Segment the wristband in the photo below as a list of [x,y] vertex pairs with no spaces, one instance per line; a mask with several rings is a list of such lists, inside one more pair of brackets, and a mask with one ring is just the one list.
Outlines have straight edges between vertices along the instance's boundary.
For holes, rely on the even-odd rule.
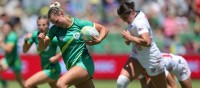
[[24,42],[27,44],[30,44],[29,39],[25,38]]

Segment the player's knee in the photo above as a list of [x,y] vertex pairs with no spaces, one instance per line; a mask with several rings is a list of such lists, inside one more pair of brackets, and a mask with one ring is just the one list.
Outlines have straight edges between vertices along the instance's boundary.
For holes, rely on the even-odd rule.
[[117,80],[117,88],[127,88],[128,84],[129,86],[130,81],[126,76],[122,75],[120,75]]
[[63,84],[64,83],[60,80],[58,80],[56,85],[60,88]]
[[58,88],[68,88],[70,86],[66,83],[65,82],[65,81],[61,79],[60,78],[57,82],[57,84],[56,84]]
[[28,79],[28,80],[23,83],[25,88],[36,88],[37,85],[35,83]]

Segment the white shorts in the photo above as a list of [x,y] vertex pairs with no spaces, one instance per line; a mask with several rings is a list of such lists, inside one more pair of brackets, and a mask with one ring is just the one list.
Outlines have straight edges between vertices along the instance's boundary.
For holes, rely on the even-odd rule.
[[[142,74],[141,73],[138,77],[138,79],[143,79],[145,76]],[[169,72],[166,68],[164,71],[165,71],[165,76],[167,77],[168,74],[169,76]]]
[[185,59],[181,57],[180,58],[176,69],[173,69],[173,71],[171,73],[175,75],[179,81],[183,81],[189,78],[191,74],[191,73],[190,69]]
[[134,59],[137,59],[140,63],[145,69],[148,75],[151,76],[155,76],[165,71],[166,69],[164,62],[162,58],[163,57],[157,56],[153,56],[149,59],[147,59],[144,61],[145,60],[142,61],[135,57],[131,57]]
[[166,68],[165,67],[163,64],[157,64],[159,65],[152,66],[148,68],[145,68],[146,71],[149,76],[155,76],[165,71]]

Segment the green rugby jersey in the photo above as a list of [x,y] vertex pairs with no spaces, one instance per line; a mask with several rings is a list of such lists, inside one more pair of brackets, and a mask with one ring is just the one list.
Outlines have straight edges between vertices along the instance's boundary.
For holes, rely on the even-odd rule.
[[62,28],[55,25],[52,26],[48,32],[47,35],[51,40],[56,36],[58,40],[59,46],[62,52],[62,56],[66,65],[66,67],[68,70],[77,63],[78,59],[83,58],[88,58],[92,59],[90,55],[87,50],[85,42],[80,38],[80,30],[85,26],[94,26],[93,22],[86,20],[81,20],[76,18],[72,18],[71,16],[71,18],[73,22],[71,26],[67,28]]
[[[55,70],[59,70],[60,68],[59,62],[57,62],[54,64],[49,61],[50,58],[56,55],[56,51],[58,46],[58,42],[56,37],[54,37],[50,45],[43,51],[39,50],[39,48],[37,48],[38,52],[40,56],[41,66],[42,64],[42,69],[51,69],[52,67],[57,69]],[[28,42],[32,44],[33,43],[35,43],[37,46],[39,42],[37,37],[39,33],[39,31],[34,31],[32,34],[32,36],[29,40]],[[54,66],[56,67],[53,67]]]
[[12,31],[12,32],[9,33],[6,37],[4,41],[6,44],[13,44],[14,46],[13,50],[9,53],[5,53],[5,57],[9,65],[11,65],[15,63],[15,61],[19,59],[18,51],[17,46],[17,44],[18,38],[16,33]]

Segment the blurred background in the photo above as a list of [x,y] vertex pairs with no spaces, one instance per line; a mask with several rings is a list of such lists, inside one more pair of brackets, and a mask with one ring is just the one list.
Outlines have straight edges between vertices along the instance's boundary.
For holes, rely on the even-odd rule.
[[[68,15],[79,18],[86,19],[102,24],[108,28],[110,32],[105,40],[103,40],[101,44],[93,46],[88,47],[89,51],[91,52],[95,62],[95,74],[94,79],[108,80],[112,79],[111,83],[113,87],[96,87],[99,88],[115,88],[115,80],[119,73],[123,65],[127,59],[130,51],[131,51],[131,45],[129,46],[126,45],[121,35],[121,31],[127,29],[127,24],[122,21],[117,15],[116,10],[119,5],[123,0],[0,0],[0,29],[4,23],[10,20],[15,23],[14,29],[17,33],[19,37],[18,42],[19,52],[22,57],[25,71],[24,70],[25,79],[35,72],[41,69],[39,68],[32,72],[27,75],[29,67],[29,62],[35,61],[36,65],[39,63],[39,58],[37,54],[36,46],[32,46],[27,54],[22,53],[22,48],[24,41],[25,34],[32,32],[37,29],[36,20],[39,15],[46,15],[48,11],[50,3],[57,1],[61,3],[62,8],[66,13]],[[149,21],[153,31],[155,40],[161,52],[170,53],[181,55],[185,57],[189,64],[192,71],[192,76],[195,80],[200,78],[200,28],[200,0],[127,0],[130,1],[134,1],[136,10],[140,10],[145,13]],[[5,72],[4,77],[8,79],[13,80],[12,76],[12,72],[7,71],[9,72]],[[2,57],[4,54],[4,52],[0,47],[0,53]],[[66,68],[65,67],[62,61],[61,62],[63,69]],[[26,60],[30,58],[34,58],[31,60]],[[64,73],[66,70],[63,70]],[[106,75],[110,77],[106,77]]]

